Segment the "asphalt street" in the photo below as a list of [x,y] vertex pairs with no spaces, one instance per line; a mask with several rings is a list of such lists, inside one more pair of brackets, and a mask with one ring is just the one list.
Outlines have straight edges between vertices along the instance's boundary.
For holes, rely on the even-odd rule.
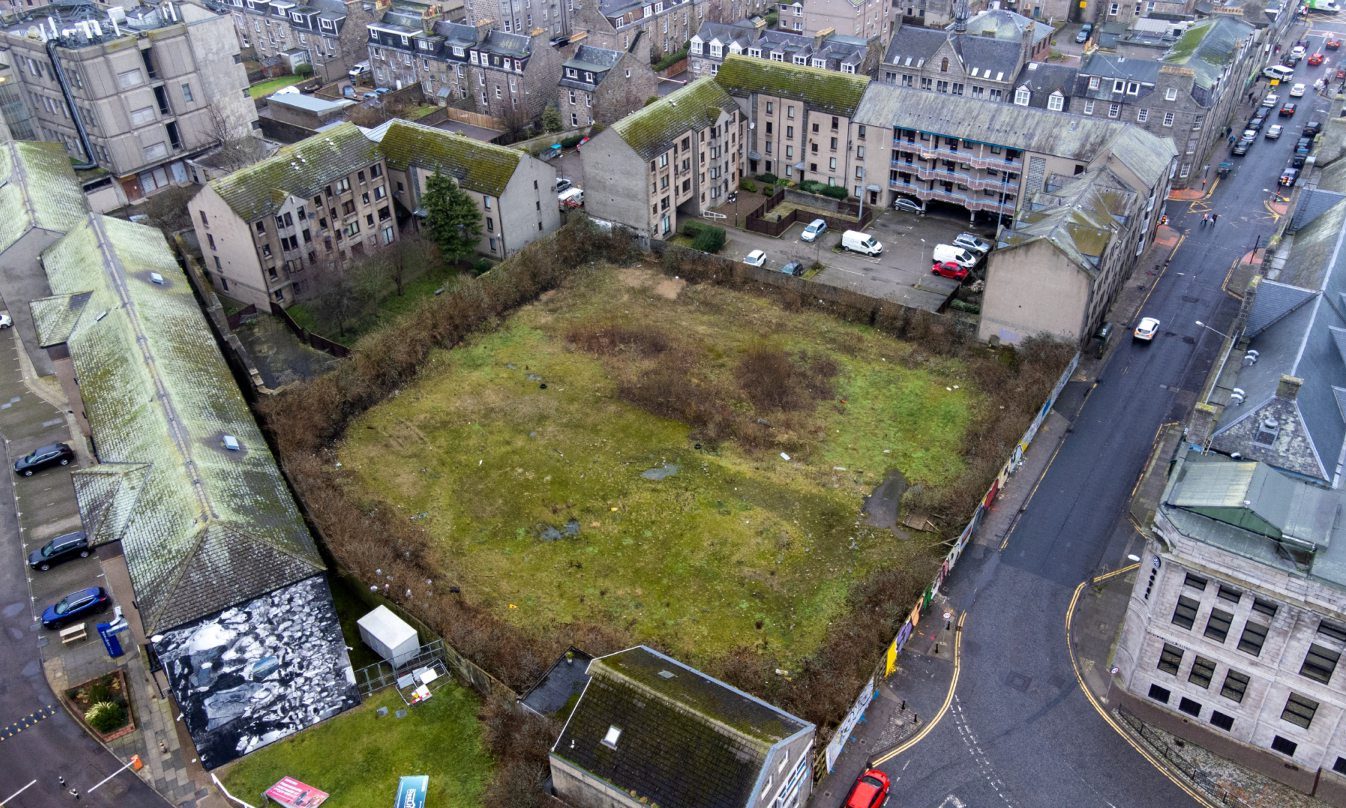
[[[1097,385],[1073,420],[1071,432],[1002,548],[980,545],[962,560],[950,594],[954,607],[966,611],[961,675],[950,711],[923,741],[883,766],[894,780],[893,803],[914,808],[941,806],[1184,806],[1195,801],[1149,764],[1095,712],[1080,690],[1065,644],[1065,614],[1074,589],[1084,579],[1127,564],[1125,556],[1142,546],[1126,519],[1125,506],[1161,424],[1184,418],[1222,342],[1220,335],[1195,324],[1199,320],[1220,331],[1229,326],[1238,304],[1220,288],[1235,259],[1273,232],[1276,214],[1267,204],[1294,147],[1296,132],[1327,103],[1309,93],[1294,118],[1269,121],[1286,124],[1286,138],[1260,140],[1206,201],[1167,203],[1170,224],[1185,235],[1140,313],[1163,321],[1153,344],[1134,343],[1127,334],[1134,323],[1121,323],[1122,340],[1107,360]],[[1221,215],[1214,227],[1201,224],[1206,210]],[[1299,72],[1311,84],[1323,68]],[[1136,274],[1158,271],[1155,266],[1141,266]]]

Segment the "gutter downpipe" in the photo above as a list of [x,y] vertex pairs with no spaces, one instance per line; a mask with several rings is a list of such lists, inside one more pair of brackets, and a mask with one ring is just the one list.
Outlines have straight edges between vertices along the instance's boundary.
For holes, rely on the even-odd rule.
[[46,52],[61,90],[70,115],[86,157],[86,161],[72,164],[75,171],[91,170],[98,167],[86,128],[82,120],[63,69],[56,55],[55,50],[58,46],[58,40],[53,37],[46,41],[45,46]]

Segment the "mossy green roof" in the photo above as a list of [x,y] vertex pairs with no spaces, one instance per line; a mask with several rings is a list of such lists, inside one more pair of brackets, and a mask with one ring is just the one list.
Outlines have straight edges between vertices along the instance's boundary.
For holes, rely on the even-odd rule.
[[314,136],[282,148],[274,155],[253,165],[212,181],[210,185],[239,217],[250,222],[275,213],[290,194],[300,198],[312,198],[330,183],[379,160],[379,155],[374,145],[355,124],[343,123]]
[[804,102],[812,109],[830,114],[852,117],[869,83],[866,76],[742,56],[728,56],[714,79],[731,94],[748,93],[761,93]]
[[674,141],[689,131],[710,126],[724,113],[736,109],[735,101],[712,79],[706,76],[626,116],[611,126],[628,145],[645,159],[650,159],[670,149]]
[[500,196],[517,168],[523,156],[519,151],[472,139],[462,135],[411,122],[398,120],[392,122],[383,135],[379,147],[390,167],[403,170],[412,165],[453,177],[463,188],[487,195]]
[[6,251],[28,232],[36,228],[63,234],[80,222],[87,209],[84,196],[77,182],[68,157],[61,144],[17,141],[0,144],[0,253]]
[[[73,480],[84,528],[99,541],[121,540],[142,618],[149,633],[171,629],[319,573],[324,568],[311,537],[167,242],[157,229],[93,214],[42,254],[53,297],[32,306],[43,339],[63,338],[70,352],[101,464],[75,472]],[[226,434],[238,439],[241,451],[226,451],[221,441]]]
[[1074,262],[1091,275],[1098,273],[1102,256],[1121,228],[1135,195],[1108,170],[1100,168],[1075,178],[1056,192],[1042,194],[1033,200],[1033,208],[1021,212],[1012,229],[1001,237],[1006,248],[1021,246],[1038,241],[1047,241],[1066,254]]
[[1210,88],[1220,79],[1226,66],[1235,58],[1239,42],[1253,34],[1254,27],[1241,19],[1227,15],[1221,15],[1193,23],[1161,59],[1164,64],[1190,67],[1194,71],[1195,82],[1200,86]]

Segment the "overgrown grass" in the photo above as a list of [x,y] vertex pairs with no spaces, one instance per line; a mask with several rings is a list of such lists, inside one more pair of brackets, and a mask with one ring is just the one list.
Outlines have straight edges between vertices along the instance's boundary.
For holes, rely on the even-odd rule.
[[[467,600],[540,637],[568,623],[606,624],[693,660],[717,659],[745,646],[789,666],[819,648],[830,622],[844,616],[853,588],[878,568],[930,568],[934,554],[920,541],[857,525],[861,501],[892,467],[914,482],[938,488],[961,474],[964,433],[983,396],[969,385],[959,361],[925,355],[913,363],[910,345],[820,313],[788,313],[764,298],[707,285],[689,286],[643,270],[602,270],[519,312],[500,328],[460,348],[434,353],[417,382],[351,425],[339,457],[355,477],[351,495],[388,502],[435,537],[440,567]],[[749,389],[745,358],[757,352],[788,359],[798,368],[827,368],[795,382],[784,400],[776,390]],[[597,332],[648,336],[640,345],[591,339]],[[643,472],[670,466],[678,472],[661,480],[646,479]],[[543,537],[550,526],[564,535]]]
[[288,75],[262,81],[250,86],[248,90],[250,97],[254,99],[267,97],[279,90],[306,81],[305,77],[294,75]]
[[[288,774],[332,795],[324,806],[360,808],[391,803],[400,775],[427,774],[430,785],[428,804],[448,806],[479,806],[493,766],[484,745],[482,728],[477,719],[480,702],[471,690],[452,683],[439,689],[432,699],[409,709],[405,718],[395,718],[395,710],[405,707],[395,690],[388,689],[360,706],[301,733],[254,752],[228,768],[222,779],[229,791],[238,798],[260,806],[264,790]],[[376,708],[388,707],[388,715],[377,717]]]

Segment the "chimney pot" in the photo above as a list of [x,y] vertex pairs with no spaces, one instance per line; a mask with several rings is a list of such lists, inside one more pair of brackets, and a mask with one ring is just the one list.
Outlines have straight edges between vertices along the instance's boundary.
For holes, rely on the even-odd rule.
[[1288,375],[1282,375],[1277,386],[1276,397],[1282,399],[1291,401],[1295,400],[1304,380]]

